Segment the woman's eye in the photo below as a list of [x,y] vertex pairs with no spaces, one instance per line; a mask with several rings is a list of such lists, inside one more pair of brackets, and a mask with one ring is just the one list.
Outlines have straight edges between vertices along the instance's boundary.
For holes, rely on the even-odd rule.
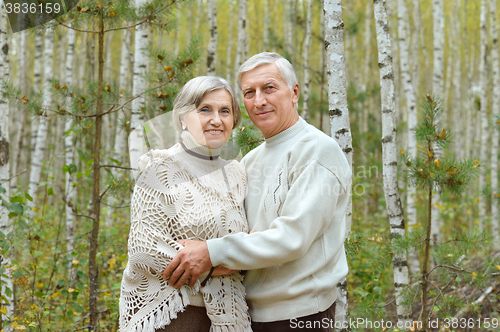
[[200,109],[199,112],[209,112],[210,110],[206,107],[204,107]]
[[231,114],[231,111],[228,109],[223,109],[222,112],[226,114]]

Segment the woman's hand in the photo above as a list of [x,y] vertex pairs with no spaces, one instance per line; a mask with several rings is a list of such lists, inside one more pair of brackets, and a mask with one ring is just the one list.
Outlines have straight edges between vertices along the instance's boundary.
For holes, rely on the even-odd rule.
[[213,276],[231,275],[232,274],[238,272],[238,270],[232,270],[221,265],[219,265],[215,267],[213,272],[212,275]]

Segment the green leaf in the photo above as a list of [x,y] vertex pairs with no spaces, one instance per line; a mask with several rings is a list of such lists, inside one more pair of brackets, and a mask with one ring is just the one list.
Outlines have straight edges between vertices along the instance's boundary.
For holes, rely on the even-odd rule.
[[25,193],[25,195],[26,199],[27,199],[31,202],[33,202],[33,198],[27,193]]
[[68,172],[69,172],[69,166],[67,165],[63,165],[62,169],[63,173],[64,174]]
[[54,193],[53,188],[48,188],[47,190],[47,194],[50,196],[54,195]]

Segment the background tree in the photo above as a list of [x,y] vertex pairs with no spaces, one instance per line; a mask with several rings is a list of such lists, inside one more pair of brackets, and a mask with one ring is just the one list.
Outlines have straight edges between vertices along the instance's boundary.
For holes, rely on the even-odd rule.
[[[353,158],[353,153],[351,133],[347,100],[347,95],[345,62],[343,21],[341,0],[324,0],[325,23],[325,42],[326,56],[327,60],[325,64],[327,68],[329,111],[331,127],[331,136],[336,140],[346,157],[350,166],[352,166]],[[349,312],[347,298],[347,282],[345,278],[337,284],[337,295],[335,320],[342,323],[349,321]],[[346,213],[346,229],[348,238],[350,233],[352,213],[352,200],[348,205]],[[349,330],[349,328],[342,328],[341,331]]]
[[[377,38],[381,95],[382,129],[382,155],[384,190],[387,214],[389,219],[392,244],[405,238],[405,231],[404,214],[399,195],[397,168],[396,125],[394,87],[394,78],[392,62],[391,43],[389,32],[389,26],[384,1],[380,0],[374,0],[374,13]],[[409,281],[408,262],[405,253],[394,251],[392,257],[393,272],[398,321],[399,326],[410,328],[411,307],[404,299],[404,290],[408,285]]]

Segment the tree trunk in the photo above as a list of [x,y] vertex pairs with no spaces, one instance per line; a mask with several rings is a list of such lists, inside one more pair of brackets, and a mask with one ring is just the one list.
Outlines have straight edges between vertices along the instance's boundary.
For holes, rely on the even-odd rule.
[[[343,151],[349,163],[352,168],[352,157],[353,153],[351,132],[347,99],[347,90],[344,43],[344,24],[342,14],[342,0],[324,0],[324,19],[325,41],[328,88],[329,111],[331,127],[331,135],[336,140]],[[347,282],[345,278],[337,284],[337,295],[335,320],[344,326],[349,320]],[[350,232],[352,215],[352,200],[348,206],[346,214],[346,224],[347,236]],[[343,328],[339,331],[349,331],[351,328]]]
[[[113,158],[117,160],[122,164],[123,164],[126,153],[126,130],[125,126],[126,116],[124,111],[122,108],[117,114],[115,139],[113,153]],[[123,30],[121,51],[120,72],[120,79],[119,83],[120,93],[120,105],[125,101],[123,94],[127,87],[127,74],[129,70],[128,53],[127,45],[130,38],[130,29]],[[113,206],[115,205],[116,201],[112,195],[109,201],[110,206],[107,212],[106,227],[109,230],[113,225],[113,219],[112,215],[114,212]],[[112,168],[111,171],[114,177],[118,177],[118,168]]]
[[303,92],[303,104],[301,116],[303,117],[305,121],[309,122],[310,114],[309,116],[308,106],[310,85],[309,70],[310,72],[309,63],[309,53],[311,34],[312,9],[312,4],[313,0],[308,0],[308,9],[306,23],[306,28],[304,45],[303,56],[304,77]]
[[[174,36],[174,43],[173,41],[174,47],[174,55],[176,58],[179,52],[179,43],[180,45],[179,38],[179,29],[181,18],[181,2],[177,2],[176,5],[176,20],[177,28],[175,29]],[[188,39],[189,42],[190,38],[190,36]],[[188,31],[190,31],[189,28]]]
[[29,206],[34,206],[37,201],[37,191],[41,176],[45,149],[46,151],[48,124],[48,110],[51,106],[52,102],[52,89],[53,67],[53,48],[54,32],[51,28],[47,28],[45,32],[44,59],[44,77],[43,92],[44,96],[43,101],[43,110],[39,117],[39,124],[37,134],[37,138],[31,160],[31,169],[29,181],[29,195],[33,198],[33,202],[30,202]]
[[[70,254],[74,251],[74,229],[75,219],[73,207],[76,204],[75,199],[77,191],[77,186],[73,186],[74,180],[74,174],[67,172],[65,175],[65,197],[66,205],[65,209],[66,215],[66,237],[67,253]],[[64,141],[65,149],[65,165],[69,166],[75,163],[74,156],[74,147],[73,143],[75,136],[71,130],[73,126],[73,119],[70,115],[65,118],[65,137]],[[69,88],[73,83],[73,60],[75,44],[76,34],[74,30],[68,29],[67,35],[68,41],[68,46],[66,60],[66,72],[65,83]],[[68,262],[68,278],[69,282],[73,282],[76,276],[76,269],[72,267],[72,263],[73,259],[69,257]],[[67,107],[69,108],[71,104],[71,100],[69,96],[67,100]]]
[[[134,67],[133,71],[134,75],[133,80],[133,96],[136,96],[143,92],[146,85],[145,77],[145,73],[147,66],[147,60],[146,49],[148,45],[149,35],[149,29],[144,25],[140,25],[136,27],[135,36]],[[132,101],[131,123],[130,130],[134,133],[134,137],[129,137],[129,147],[130,159],[132,163],[130,167],[134,168],[137,164],[137,160],[143,153],[143,131],[144,115],[141,109],[142,105],[144,102],[144,97],[139,97]],[[136,0],[136,8],[143,4],[146,0]]]
[[[15,117],[15,121],[17,130],[14,143],[14,151],[11,150],[13,158],[11,170],[14,177],[11,180],[11,188],[15,188],[17,185],[18,177],[16,176],[18,167],[20,161],[25,128],[27,117],[28,112],[23,112],[22,116]],[[26,77],[26,44],[26,31],[21,31],[17,33],[18,41],[17,49],[18,59],[18,85],[22,92],[27,92]]]
[[[479,159],[482,165],[479,171],[479,189],[480,193],[485,189],[486,185],[487,159],[488,137],[488,117],[487,119],[488,105],[487,95],[488,87],[488,80],[486,58],[487,57],[486,50],[488,44],[487,25],[487,0],[481,0],[480,19],[480,48],[479,71],[480,88],[479,92],[480,100],[480,110],[479,114],[480,118],[480,136],[481,138],[480,153]],[[478,206],[479,228],[481,231],[485,229],[485,223],[487,215],[486,208],[486,198],[480,195]]]
[[99,20],[98,47],[98,73],[96,109],[95,128],[95,137],[93,152],[94,157],[93,162],[93,182],[92,195],[93,209],[92,213],[93,223],[92,229],[89,240],[89,245],[90,249],[89,254],[89,313],[90,320],[89,325],[89,331],[96,331],[98,328],[98,310],[97,306],[98,294],[98,271],[96,258],[98,249],[99,221],[100,221],[100,204],[101,200],[100,191],[100,153],[101,145],[102,113],[103,101],[102,97],[103,83],[104,59],[104,26],[103,13],[101,10]]
[[[238,23],[237,30],[238,32],[237,51],[236,57],[234,65],[235,65],[234,72],[237,73],[242,63],[246,60],[245,58],[246,30],[246,12],[247,0],[238,0]],[[239,86],[237,75],[235,75],[234,80],[233,86]],[[240,94],[238,94],[238,98],[241,98]]]
[[[443,0],[433,0],[432,11],[433,9],[433,45],[434,53],[433,57],[434,61],[433,70],[433,90],[432,92],[436,98],[442,101],[444,96],[443,72],[444,72],[443,62],[444,46],[444,4]],[[431,246],[439,242],[441,237],[440,234],[440,230],[442,222],[441,220],[439,207],[441,206],[440,192],[436,191],[433,195],[432,215],[431,232]],[[433,146],[436,158],[440,157],[442,153],[439,146]]]
[[492,113],[492,118],[494,119],[492,131],[491,158],[491,175],[492,201],[491,207],[492,225],[492,233],[494,238],[493,242],[495,250],[500,250],[499,229],[499,198],[500,193],[498,185],[498,172],[499,142],[500,120],[500,76],[498,42],[500,27],[496,19],[497,7],[496,0],[491,0],[490,3],[491,31],[492,45],[492,56],[491,56],[493,75]]
[[453,128],[453,132],[457,138],[454,144],[454,154],[457,159],[465,159],[464,148],[463,141],[458,138],[464,138],[466,134],[462,119],[464,119],[466,115],[461,91],[461,72],[462,58],[460,53],[461,39],[462,41],[461,34],[460,7],[460,2],[456,1],[454,5],[454,14],[455,18],[452,22],[452,30],[451,34],[453,42],[452,44],[453,60],[453,101],[454,99],[453,108],[452,119],[450,124]]
[[[3,186],[6,191],[3,196],[7,198],[10,196],[10,186],[8,180],[10,171],[9,154],[9,105],[6,99],[3,98],[3,84],[0,83],[0,175],[2,182],[7,181]],[[0,258],[0,265],[5,268],[5,272],[1,277],[2,283],[6,283],[1,287],[1,294],[4,298],[1,302],[0,307],[6,307],[8,317],[14,318],[14,293],[11,264],[11,258],[2,255]],[[10,74],[9,65],[9,56],[8,52],[10,44],[10,40],[7,34],[7,14],[2,3],[0,1],[0,78],[8,80]],[[8,217],[9,211],[3,205],[0,208],[0,230],[6,237],[13,231],[12,220]],[[0,315],[0,324],[4,331],[13,331],[9,324],[4,326]],[[6,292],[5,288],[9,288],[10,292]]]
[[[391,45],[388,23],[384,0],[374,0],[374,14],[375,20],[378,50],[378,63],[380,70],[381,101],[382,121],[382,155],[384,192],[386,203],[386,210],[389,218],[392,243],[405,236],[405,228],[403,216],[403,209],[401,205],[397,180],[397,158],[395,110],[394,85],[394,78],[392,64]],[[409,326],[411,315],[411,304],[407,305],[403,303],[404,290],[407,286],[409,281],[408,274],[408,266],[406,255],[402,254],[394,253],[392,257],[396,303],[396,309],[398,317],[398,326]]]
[[233,26],[234,18],[233,20],[234,6],[234,0],[230,0],[230,10],[229,19],[228,40],[226,52],[226,80],[231,83],[232,70],[231,66],[232,50],[234,46],[233,43]]
[[[398,0],[398,30],[400,54],[401,78],[405,94],[408,118],[407,125],[407,143],[408,149],[407,153],[411,158],[415,158],[417,154],[417,142],[414,133],[417,122],[416,93],[415,93],[410,70],[410,61],[408,39],[408,24],[409,20],[407,8],[404,0]],[[407,228],[408,232],[412,232],[417,223],[417,212],[415,203],[416,195],[416,187],[411,185],[407,185],[407,202],[406,206],[407,224]],[[412,249],[409,256],[410,270],[412,276],[416,276],[420,275],[420,268],[417,251]]]
[[263,39],[264,51],[269,51],[270,47],[269,39],[270,19],[270,12],[269,8],[271,8],[270,2],[269,0],[265,0],[264,14],[263,31]]
[[216,76],[216,62],[217,60],[216,55],[218,39],[217,24],[217,14],[215,0],[208,0],[208,16],[209,22],[210,38],[208,46],[207,57],[207,75]]
[[[42,30],[37,30],[39,31],[35,31],[35,44],[34,71],[34,81],[33,92],[39,92],[41,88],[42,61],[43,57],[43,37]],[[36,144],[37,139],[38,123],[38,119],[32,114],[31,121],[31,141],[30,148],[32,152]],[[33,151],[31,157],[33,159]]]

